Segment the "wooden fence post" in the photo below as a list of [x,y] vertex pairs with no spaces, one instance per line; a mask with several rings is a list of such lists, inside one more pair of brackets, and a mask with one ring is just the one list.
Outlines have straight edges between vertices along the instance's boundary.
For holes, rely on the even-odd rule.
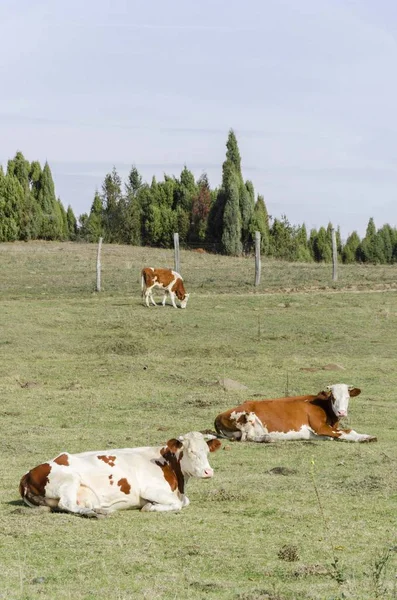
[[174,233],[174,268],[177,273],[180,273],[180,263],[179,244],[179,235],[178,233]]
[[334,228],[333,227],[331,231],[332,239],[332,247],[333,267],[332,278],[333,282],[338,280],[337,267],[337,250],[336,233]]
[[103,238],[101,237],[99,238],[97,254],[96,271],[96,291],[99,292],[101,291],[101,250]]
[[260,284],[261,270],[261,256],[260,252],[261,238],[261,234],[258,230],[255,233],[255,286],[258,286]]

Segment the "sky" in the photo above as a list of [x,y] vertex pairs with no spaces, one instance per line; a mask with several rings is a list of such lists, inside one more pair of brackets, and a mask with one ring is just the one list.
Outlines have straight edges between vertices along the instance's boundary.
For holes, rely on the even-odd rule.
[[252,180],[257,194],[263,194],[269,214],[276,219],[285,214],[293,225],[304,223],[308,229],[330,223],[340,227],[343,239],[356,229],[362,237],[371,216],[379,228],[385,223],[397,227],[397,3],[393,0],[155,0],[67,0],[0,0],[0,162],[4,167],[19,149],[29,161],[50,162],[57,194],[66,208],[70,204],[77,216],[89,211],[95,194],[114,165],[124,181],[133,163],[148,183],[154,174],[160,181],[164,174],[179,176],[184,164],[198,177],[206,171],[212,188],[220,184],[228,130],[234,128],[239,144],[244,179]]

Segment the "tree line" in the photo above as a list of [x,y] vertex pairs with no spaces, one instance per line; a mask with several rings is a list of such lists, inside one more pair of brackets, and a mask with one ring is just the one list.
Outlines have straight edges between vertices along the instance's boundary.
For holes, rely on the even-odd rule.
[[[330,262],[332,258],[332,223],[307,232],[305,225],[292,225],[284,214],[280,219],[269,216],[263,196],[256,196],[252,182],[243,180],[240,154],[235,133],[230,129],[227,140],[225,160],[222,166],[222,181],[219,188],[211,189],[207,176],[204,172],[197,181],[186,165],[178,178],[164,174],[164,181],[157,181],[154,176],[150,184],[144,182],[137,168],[133,165],[124,184],[115,168],[105,176],[100,191],[96,191],[89,213],[76,218],[71,207],[65,209],[60,199],[56,197],[52,174],[47,161],[43,167],[36,161],[29,163],[20,151],[8,163],[5,173],[0,165],[0,241],[29,240],[34,239],[96,242],[102,236],[105,242],[170,248],[173,244],[173,233],[178,232],[181,245],[187,247],[198,247],[228,255],[238,256],[253,251],[255,231],[261,231],[261,252],[266,256],[292,261]],[[387,225],[377,230],[371,217],[363,240],[355,230],[343,244],[338,228],[336,233],[339,258],[344,262],[392,263],[397,261],[397,229]]]

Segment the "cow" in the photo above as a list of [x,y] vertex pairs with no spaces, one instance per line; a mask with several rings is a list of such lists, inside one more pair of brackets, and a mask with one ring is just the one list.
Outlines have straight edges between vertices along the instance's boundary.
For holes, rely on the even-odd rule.
[[[340,429],[339,419],[347,416],[348,406],[350,397],[358,396],[362,390],[343,384],[327,385],[326,391],[322,391],[315,395],[310,395],[262,400],[248,400],[239,406],[229,410],[217,416],[215,420],[215,429],[221,437],[243,441],[256,441],[295,440],[326,439],[357,442],[369,442],[376,441],[376,437],[366,434],[360,434],[351,429]],[[253,420],[254,414],[258,421]]]
[[185,493],[185,486],[190,477],[208,479],[213,477],[213,470],[208,461],[208,453],[216,451],[222,444],[214,435],[204,435],[198,432],[191,432],[177,438],[170,439],[164,446],[130,448],[85,452],[78,454],[61,453],[57,457],[34,468],[26,473],[20,481],[20,493],[24,502],[30,507],[45,506],[53,510],[62,511],[88,517],[101,517],[120,509],[139,508],[145,512],[178,511],[189,505],[189,500]]
[[141,273],[141,288],[146,306],[149,307],[149,299],[155,307],[157,306],[152,293],[154,288],[160,288],[164,293],[162,304],[165,307],[166,295],[169,294],[173,307],[176,308],[175,295],[180,302],[180,308],[186,308],[189,297],[185,290],[182,277],[179,273],[170,269],[160,268],[144,267]]

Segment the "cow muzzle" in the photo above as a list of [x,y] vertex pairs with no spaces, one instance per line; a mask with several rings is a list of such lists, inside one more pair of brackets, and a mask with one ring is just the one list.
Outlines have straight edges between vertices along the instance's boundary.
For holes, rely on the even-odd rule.
[[203,478],[212,478],[214,474],[214,470],[211,468],[205,468],[203,472]]
[[341,411],[338,411],[337,416],[340,417],[346,417],[347,415],[347,411],[343,410],[339,410]]

